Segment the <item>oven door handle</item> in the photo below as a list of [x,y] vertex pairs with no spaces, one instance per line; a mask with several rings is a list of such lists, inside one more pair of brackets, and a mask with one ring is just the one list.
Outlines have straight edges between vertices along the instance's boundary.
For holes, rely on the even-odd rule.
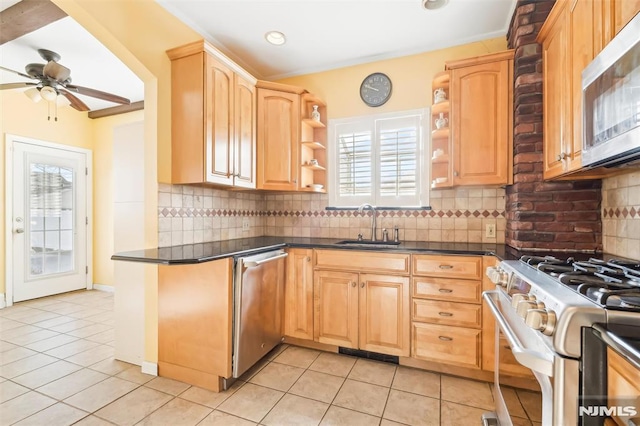
[[493,294],[498,295],[497,291],[493,290],[483,292],[483,298],[491,310],[499,326],[510,345],[514,356],[520,364],[534,371],[549,377],[553,377],[553,361],[540,352],[523,347],[518,338],[513,332],[506,321],[492,297]]

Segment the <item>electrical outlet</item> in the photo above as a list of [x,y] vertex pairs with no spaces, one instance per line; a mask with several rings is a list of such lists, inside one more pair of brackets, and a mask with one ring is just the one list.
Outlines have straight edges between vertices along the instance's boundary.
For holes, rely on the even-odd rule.
[[250,219],[245,217],[242,222],[242,231],[249,231],[250,229]]
[[496,238],[496,225],[494,224],[487,224],[485,230],[485,237],[488,238]]

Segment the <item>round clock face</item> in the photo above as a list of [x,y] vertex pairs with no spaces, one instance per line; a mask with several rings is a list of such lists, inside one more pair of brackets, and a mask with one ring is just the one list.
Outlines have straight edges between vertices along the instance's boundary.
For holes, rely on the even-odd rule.
[[392,87],[392,83],[388,76],[382,73],[373,73],[364,79],[360,87],[360,95],[365,104],[372,107],[377,107],[382,105],[387,102],[391,95]]

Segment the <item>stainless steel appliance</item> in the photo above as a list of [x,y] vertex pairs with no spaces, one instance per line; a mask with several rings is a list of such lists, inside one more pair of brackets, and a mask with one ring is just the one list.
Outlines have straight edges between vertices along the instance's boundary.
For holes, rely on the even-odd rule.
[[[502,261],[496,268],[487,268],[487,275],[497,285],[495,290],[484,292],[483,298],[494,316],[499,327],[496,333],[502,333],[508,341],[513,355],[518,362],[532,371],[540,385],[542,396],[542,424],[558,426],[578,424],[578,398],[580,391],[581,328],[597,323],[640,325],[640,298],[637,307],[629,305],[640,293],[640,266],[634,271],[633,265],[627,262],[613,260],[606,262],[595,258],[588,261],[561,260],[551,257],[524,256],[519,261]],[[496,413],[486,414],[483,418],[484,424],[513,425],[512,421],[500,387],[499,353],[501,348],[496,337],[495,395]]]
[[283,333],[285,270],[285,260],[287,253],[282,250],[276,250],[237,259],[235,264],[234,293],[233,377],[238,378],[246,371],[278,344],[282,341]]
[[590,167],[604,166],[611,167],[640,162],[640,13],[634,17],[582,72],[583,108],[583,137],[582,164]]

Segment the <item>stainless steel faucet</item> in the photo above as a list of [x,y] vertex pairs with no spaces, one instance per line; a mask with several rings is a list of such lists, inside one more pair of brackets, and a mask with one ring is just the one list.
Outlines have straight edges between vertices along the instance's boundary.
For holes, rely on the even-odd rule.
[[371,241],[377,241],[376,234],[376,220],[377,212],[375,206],[372,205],[368,203],[363,203],[365,204],[360,205],[357,212],[361,213],[367,208],[371,210],[372,212],[371,233]]

